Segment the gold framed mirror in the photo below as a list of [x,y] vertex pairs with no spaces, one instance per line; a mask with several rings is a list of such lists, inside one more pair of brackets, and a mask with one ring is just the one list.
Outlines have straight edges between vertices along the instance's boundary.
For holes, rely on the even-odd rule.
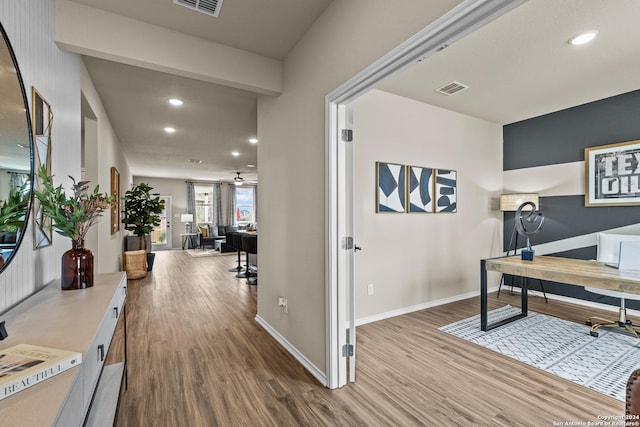
[[[40,170],[43,164],[46,168],[48,176],[51,170],[51,133],[53,122],[53,113],[49,104],[41,94],[32,86],[32,111],[33,117],[32,121],[34,140],[34,162],[36,170]],[[35,198],[33,207],[34,223],[34,249],[50,246],[52,242],[51,218],[43,214],[40,204]],[[36,174],[35,179],[36,189],[41,190],[43,185],[40,178]]]

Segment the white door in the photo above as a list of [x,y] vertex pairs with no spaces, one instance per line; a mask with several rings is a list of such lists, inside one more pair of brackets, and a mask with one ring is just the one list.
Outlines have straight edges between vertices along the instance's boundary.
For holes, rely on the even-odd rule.
[[155,227],[151,234],[152,246],[152,250],[164,250],[172,248],[171,227],[171,196],[158,196],[165,201],[165,206],[163,211],[161,214],[161,222],[159,226]]
[[331,209],[330,231],[331,237],[328,249],[328,255],[332,266],[331,275],[329,318],[334,320],[329,323],[329,367],[329,388],[343,387],[348,381],[354,381],[356,368],[355,359],[356,349],[354,272],[354,252],[356,247],[353,238],[353,135],[351,129],[351,111],[347,103],[330,103],[328,112],[330,119],[330,141],[329,160],[335,167],[336,174],[328,181],[329,191],[335,196],[329,200],[336,207]]

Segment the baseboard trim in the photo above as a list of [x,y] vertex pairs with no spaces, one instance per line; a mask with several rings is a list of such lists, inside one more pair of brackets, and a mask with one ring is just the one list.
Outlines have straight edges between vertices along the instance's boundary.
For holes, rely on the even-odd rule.
[[[360,326],[366,324],[414,312],[458,301],[477,296],[479,295],[479,291],[474,291],[468,293],[445,298],[398,309],[373,315],[357,319],[356,320],[356,326]],[[489,294],[498,290],[498,286],[488,289]]]
[[326,375],[319,369],[287,340],[262,318],[258,315],[256,315],[255,320],[260,325],[287,351],[300,363],[302,364],[304,368],[320,382],[323,386],[328,387]]

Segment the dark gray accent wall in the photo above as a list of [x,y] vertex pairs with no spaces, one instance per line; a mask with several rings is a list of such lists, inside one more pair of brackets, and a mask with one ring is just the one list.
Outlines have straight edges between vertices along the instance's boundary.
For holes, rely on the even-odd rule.
[[503,154],[503,170],[509,170],[555,164],[560,164],[584,160],[584,148],[639,139],[640,135],[640,90],[627,93],[526,120],[503,126],[504,149]]
[[[575,162],[584,160],[584,148],[640,139],[640,90],[609,98],[504,126],[503,135],[504,170],[510,170]],[[633,224],[640,223],[640,207],[585,207],[583,195],[540,197],[540,208],[546,217],[542,231],[531,239],[533,247],[539,244],[556,241]],[[585,291],[583,287],[544,281],[545,292],[614,305],[619,305],[619,299],[601,296]],[[583,259],[595,259],[596,247],[590,246],[565,251],[552,255]],[[505,251],[512,233],[514,222],[514,212],[506,212],[504,216],[504,239]],[[628,301],[629,308],[640,309],[640,301]],[[532,289],[541,290],[537,280],[531,282]],[[525,241],[520,237],[518,247],[524,247]],[[513,284],[518,287],[520,282],[516,279]],[[513,282],[508,278],[507,283]]]
[[[640,222],[640,208],[635,206],[613,207],[585,207],[584,195],[573,195],[571,196],[539,197],[540,210],[544,213],[545,218],[542,230],[531,238],[532,245],[540,244],[591,233],[634,224]],[[513,229],[515,217],[515,212],[504,212],[504,247],[506,252]],[[517,247],[521,248],[525,246],[524,238],[519,238]]]

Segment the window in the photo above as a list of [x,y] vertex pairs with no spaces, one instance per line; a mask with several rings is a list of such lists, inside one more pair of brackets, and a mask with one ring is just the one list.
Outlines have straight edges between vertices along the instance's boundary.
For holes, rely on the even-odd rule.
[[236,210],[235,221],[237,225],[243,226],[255,222],[254,195],[254,191],[253,187],[236,187]]
[[196,223],[214,223],[213,214],[213,185],[200,185],[196,184],[194,186],[196,210]]

